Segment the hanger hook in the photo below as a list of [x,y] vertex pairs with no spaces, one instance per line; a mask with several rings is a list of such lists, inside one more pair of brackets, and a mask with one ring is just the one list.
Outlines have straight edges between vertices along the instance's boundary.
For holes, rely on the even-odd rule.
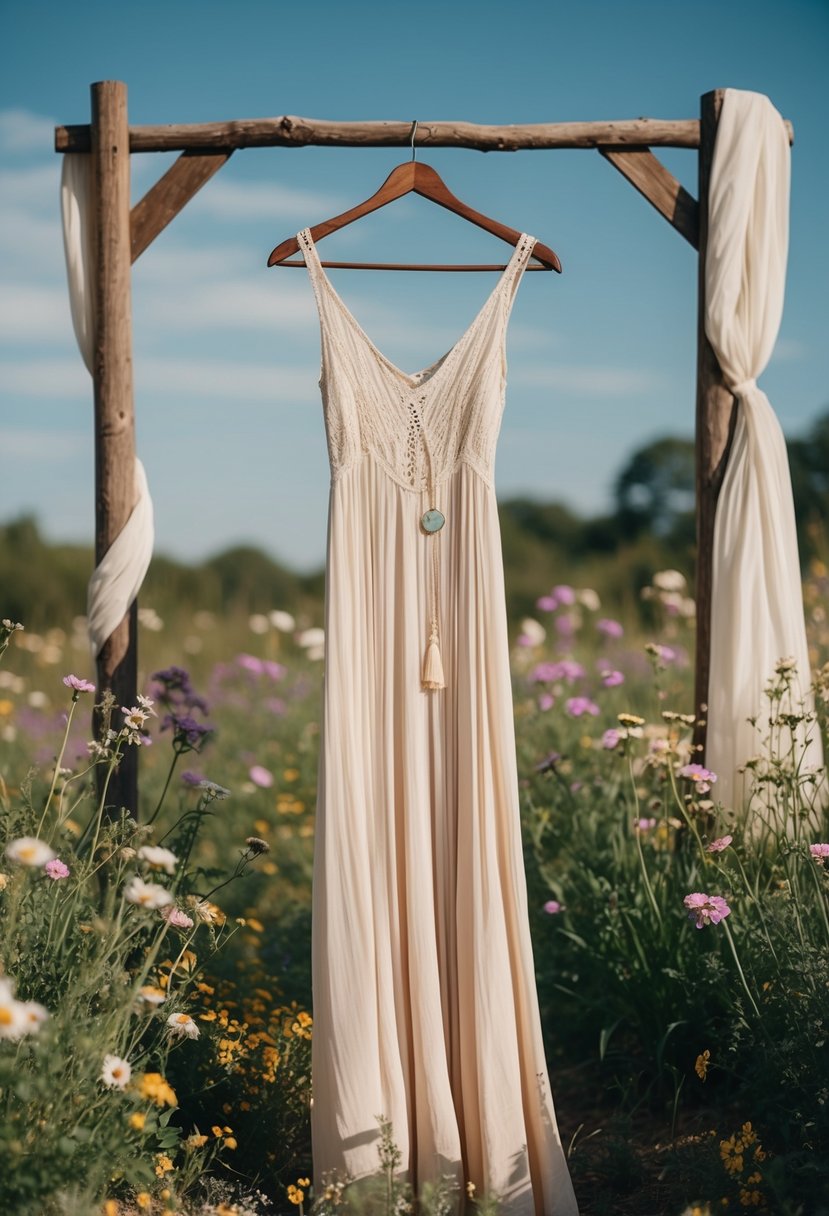
[[415,137],[418,125],[418,120],[413,120],[410,144],[412,149],[412,162],[416,161]]

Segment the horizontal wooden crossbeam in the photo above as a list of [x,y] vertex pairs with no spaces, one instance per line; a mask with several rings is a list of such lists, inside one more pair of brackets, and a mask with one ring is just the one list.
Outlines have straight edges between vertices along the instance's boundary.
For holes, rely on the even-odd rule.
[[[283,115],[275,118],[198,124],[178,124],[129,127],[129,151],[137,152],[197,150],[203,152],[267,146],[405,146],[411,144],[412,122],[389,121],[339,122]],[[700,120],[667,120],[640,118],[634,120],[500,125],[483,125],[459,121],[417,121],[415,145],[419,147],[461,147],[484,151],[510,151],[535,149],[664,146],[698,148],[700,143]],[[87,152],[91,149],[89,124],[55,127],[55,150],[59,152]],[[787,123],[791,143],[794,139],[791,124]]]

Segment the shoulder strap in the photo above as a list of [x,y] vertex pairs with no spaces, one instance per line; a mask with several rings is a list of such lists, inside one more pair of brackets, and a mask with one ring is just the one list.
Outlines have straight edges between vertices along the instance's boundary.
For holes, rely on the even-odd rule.
[[508,318],[522,277],[538,239],[526,233],[522,233],[516,248],[516,254],[510,271],[505,277],[505,313]]
[[309,228],[306,228],[297,233],[298,246],[303,255],[317,303],[318,308],[322,309],[322,299],[323,273],[319,257]]

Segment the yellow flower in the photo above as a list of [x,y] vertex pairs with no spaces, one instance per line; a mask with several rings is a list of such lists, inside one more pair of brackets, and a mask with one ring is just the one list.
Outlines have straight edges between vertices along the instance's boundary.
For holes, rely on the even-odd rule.
[[149,1193],[145,1192],[139,1192],[136,1196],[136,1205],[143,1210],[148,1210],[151,1205],[151,1197]]
[[722,1161],[725,1168],[729,1173],[740,1173],[743,1168],[743,1160],[741,1143],[737,1137],[733,1136],[720,1142],[720,1152]]
[[137,1078],[135,1084],[141,1096],[150,1099],[159,1106],[167,1105],[172,1106],[178,1105],[177,1096],[172,1088],[160,1073],[146,1073]]
[[761,1192],[757,1190],[750,1190],[743,1187],[740,1191],[740,1202],[743,1207],[756,1207],[761,1204],[763,1198]]
[[234,1151],[237,1147],[237,1140],[232,1136],[226,1136],[224,1140],[224,1147]]
[[103,1209],[103,1216],[118,1216],[119,1210],[118,1202],[114,1199],[108,1199],[104,1202]]
[[710,1052],[707,1048],[696,1058],[695,1065],[695,1071],[701,1080],[705,1081],[710,1059]]
[[158,1177],[162,1177],[166,1173],[172,1171],[174,1168],[172,1160],[165,1154],[162,1153],[157,1155],[156,1159],[155,1172]]
[[218,1125],[214,1125],[210,1128],[212,1132],[215,1137],[221,1137],[223,1134],[222,1128]]
[[287,1191],[288,1198],[291,1203],[298,1205],[302,1203],[304,1199],[304,1191],[291,1184],[288,1186]]
[[185,1139],[184,1143],[187,1148],[198,1148],[203,1146],[209,1139],[207,1135],[194,1133]]
[[300,1186],[310,1186],[310,1179],[306,1177],[304,1178],[299,1178],[297,1181]]
[[144,1112],[136,1111],[129,1116],[128,1122],[131,1128],[138,1131],[142,1131],[145,1125],[146,1119],[146,1115]]
[[466,1192],[469,1197],[472,1198],[476,1189],[475,1183],[471,1180],[469,1180],[466,1185]]

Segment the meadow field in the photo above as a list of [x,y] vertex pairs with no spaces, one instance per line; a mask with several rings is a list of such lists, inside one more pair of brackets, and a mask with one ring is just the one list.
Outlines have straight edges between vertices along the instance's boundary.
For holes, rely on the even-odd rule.
[[[142,1212],[202,1216],[353,1211],[345,1177],[313,1194],[310,1150],[311,1052],[310,907],[324,640],[321,615],[274,599],[254,610],[155,603],[147,594],[140,609],[140,695],[135,707],[102,703],[103,725],[93,736],[94,680],[82,615],[3,622],[0,667],[0,1102],[0,1212],[25,1216],[123,1216]],[[716,779],[690,750],[695,606],[682,572],[654,567],[620,608],[584,581],[550,586],[543,574],[510,629],[523,837],[536,972],[551,1079],[582,1215],[709,1216],[723,1211],[815,1216],[829,1209],[829,827],[820,773],[805,771],[793,739],[798,730],[827,732],[829,712],[829,570],[813,556],[803,580],[817,712],[805,714],[786,655],[767,676],[767,703],[757,722],[757,749],[746,770],[747,806],[721,806]],[[394,1129],[386,1126],[371,1212],[497,1212],[497,1196],[437,1189],[415,1197],[395,1175]],[[105,811],[107,779],[127,748],[139,748],[141,800],[138,818]]]

